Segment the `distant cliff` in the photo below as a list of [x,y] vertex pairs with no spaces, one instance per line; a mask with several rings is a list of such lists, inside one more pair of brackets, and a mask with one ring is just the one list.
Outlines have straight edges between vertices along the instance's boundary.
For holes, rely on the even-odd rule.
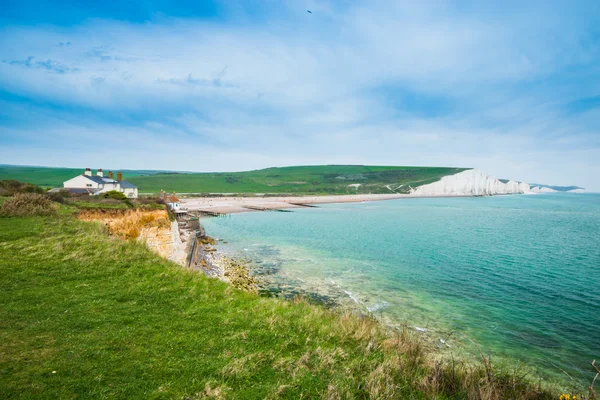
[[584,193],[586,189],[578,186],[557,186],[541,184],[536,183],[532,183],[531,186],[533,192],[538,193],[550,193],[559,192],[580,193]]
[[471,169],[456,174],[442,177],[439,181],[430,184],[424,185],[412,190],[411,193],[417,195],[445,196],[460,195],[470,196],[531,193],[530,185],[526,183],[513,181],[509,180],[504,182],[480,170],[475,169]]

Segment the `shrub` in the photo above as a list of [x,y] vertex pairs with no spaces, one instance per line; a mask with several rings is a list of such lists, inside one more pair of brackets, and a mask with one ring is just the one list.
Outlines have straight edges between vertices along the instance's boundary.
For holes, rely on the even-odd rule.
[[[60,189],[60,190],[58,193],[60,196],[64,198],[68,198],[72,196],[73,194],[67,190],[65,189]],[[83,195],[87,196],[90,194],[84,193],[80,194],[77,195]]]
[[35,193],[18,193],[5,201],[0,208],[0,215],[9,217],[12,216],[28,216],[37,215],[41,216],[52,215],[57,215],[58,206],[52,201],[43,195]]
[[124,193],[114,190],[112,190],[103,194],[103,197],[106,198],[120,200],[127,200],[127,196],[124,195]]
[[67,196],[64,196],[64,194],[60,192],[56,192],[48,193],[45,194],[46,198],[47,198],[52,201],[57,203],[64,204],[65,202],[65,197],[68,197],[68,193],[67,191]]
[[158,196],[141,196],[137,198],[137,203],[140,204],[152,204],[150,205],[157,204],[166,204],[162,198]]
[[29,183],[23,183],[16,180],[0,180],[0,195],[6,196],[11,195],[18,193],[35,193],[42,194],[45,192],[43,188]]
[[111,199],[106,199],[99,196],[87,196],[83,198],[77,198],[70,202],[78,208],[83,209],[123,209],[127,208],[123,201],[119,200]]

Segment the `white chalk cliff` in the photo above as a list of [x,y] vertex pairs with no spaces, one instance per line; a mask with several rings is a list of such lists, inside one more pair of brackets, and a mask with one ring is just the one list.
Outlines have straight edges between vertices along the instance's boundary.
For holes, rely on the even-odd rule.
[[534,193],[553,193],[558,192],[552,188],[535,186],[530,190]]
[[529,184],[521,182],[509,181],[504,183],[482,171],[475,169],[470,169],[454,175],[445,176],[436,182],[418,187],[412,190],[410,194],[430,196],[454,196],[461,195],[468,196],[487,195],[532,193]]

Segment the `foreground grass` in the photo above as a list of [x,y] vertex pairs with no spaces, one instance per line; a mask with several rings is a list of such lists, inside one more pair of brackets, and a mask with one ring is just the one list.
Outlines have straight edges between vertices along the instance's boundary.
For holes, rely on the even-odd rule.
[[420,341],[404,332],[393,335],[384,331],[374,320],[339,315],[303,302],[292,303],[245,293],[159,258],[140,244],[108,237],[99,224],[82,222],[66,214],[57,217],[0,218],[0,385],[4,398],[238,398],[242,399],[263,398],[477,398],[488,399],[521,398],[541,399],[556,398],[510,376],[472,366],[448,366],[427,362]]

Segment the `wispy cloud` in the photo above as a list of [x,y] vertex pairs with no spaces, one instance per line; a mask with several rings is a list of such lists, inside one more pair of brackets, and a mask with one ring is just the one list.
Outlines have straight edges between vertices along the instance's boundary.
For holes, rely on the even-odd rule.
[[77,72],[80,70],[77,68],[71,68],[59,62],[55,61],[49,59],[42,61],[35,60],[35,56],[30,56],[23,60],[2,60],[2,63],[15,66],[22,66],[28,68],[36,68],[43,69],[47,71],[62,74],[73,72]]
[[239,88],[239,85],[222,79],[221,77],[216,77],[211,79],[207,79],[203,78],[201,79],[193,78],[192,73],[191,73],[185,78],[181,78],[157,79],[158,83],[175,85],[182,86],[209,86],[217,88]]

